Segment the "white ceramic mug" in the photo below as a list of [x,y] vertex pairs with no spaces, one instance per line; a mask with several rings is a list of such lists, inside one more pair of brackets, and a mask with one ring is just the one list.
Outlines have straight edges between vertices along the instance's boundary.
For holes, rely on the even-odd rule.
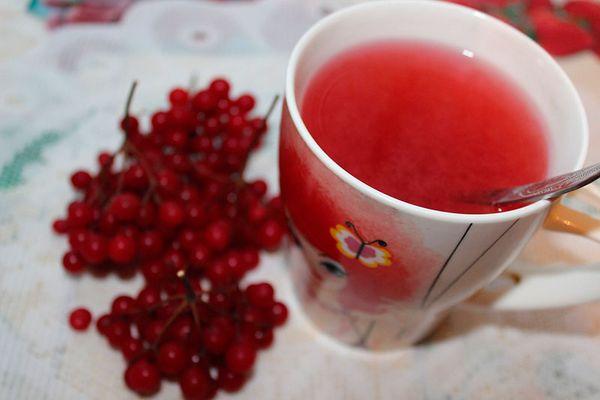
[[[344,9],[321,20],[302,37],[293,51],[287,73],[286,94],[281,127],[280,156],[280,179],[282,195],[291,225],[309,265],[294,270],[293,282],[300,302],[310,318],[320,329],[346,343],[372,349],[387,349],[413,343],[424,335],[445,310],[469,296],[496,277],[518,254],[545,219],[551,207],[551,202],[541,201],[504,213],[472,215],[442,212],[409,204],[382,193],[355,178],[334,162],[317,144],[303,122],[298,108],[311,77],[324,63],[343,50],[361,43],[382,39],[403,39],[431,41],[463,50],[464,56],[484,59],[502,71],[527,93],[548,127],[550,163],[549,175],[556,175],[582,167],[588,144],[587,122],[582,104],[571,82],[552,57],[526,36],[499,20],[468,8],[442,2],[408,0],[371,2]],[[379,238],[384,245],[366,243]]]

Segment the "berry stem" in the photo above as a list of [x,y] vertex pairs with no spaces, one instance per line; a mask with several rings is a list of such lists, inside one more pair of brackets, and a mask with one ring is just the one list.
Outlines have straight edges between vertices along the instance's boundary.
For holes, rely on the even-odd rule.
[[[138,82],[134,79],[130,88],[126,102],[125,107],[124,113],[125,117],[129,117],[130,113],[130,109],[134,94],[137,87]],[[126,134],[129,133],[127,127],[128,129],[128,122],[126,125]]]
[[154,196],[155,201],[160,204],[161,200],[160,197],[156,190],[158,183],[156,177],[151,167],[143,155],[132,142],[126,139],[126,141],[124,145],[126,150],[132,153],[133,156],[139,161],[141,166],[147,174],[150,186],[144,196],[143,201],[144,203],[148,201],[149,196]]
[[197,328],[200,329],[201,327],[200,321],[197,310],[196,305],[197,298],[196,294],[191,285],[186,275],[185,270],[181,270],[177,272],[177,276],[181,279],[184,285],[186,292],[186,301],[189,303],[193,318]]
[[273,99],[265,115],[264,119],[265,123],[267,121],[274,110],[275,107],[280,97],[279,94],[276,94]]
[[168,329],[173,323],[178,316],[183,312],[188,303],[187,300],[183,300],[167,321],[163,327],[160,333],[155,341],[152,346],[152,348],[156,349],[160,343],[163,337]]
[[164,300],[154,305],[145,307],[145,308],[140,310],[128,313],[127,315],[133,316],[138,315],[144,313],[149,313],[161,307],[166,306],[173,302],[173,301],[180,300],[184,300],[186,296],[182,295],[174,295],[176,296],[171,296]]

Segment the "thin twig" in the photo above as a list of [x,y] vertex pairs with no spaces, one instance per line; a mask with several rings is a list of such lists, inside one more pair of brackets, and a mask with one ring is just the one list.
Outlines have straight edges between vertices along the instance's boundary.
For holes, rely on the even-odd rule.
[[159,335],[155,341],[152,345],[152,348],[156,348],[165,334],[168,329],[179,315],[181,314],[186,307],[188,303],[185,299],[177,308],[173,313],[169,319],[167,321],[163,327],[162,330]]
[[144,156],[131,141],[127,140],[125,144],[125,150],[131,152],[140,163],[140,164],[146,173],[147,174],[150,186],[147,191],[144,197],[143,202],[147,201],[149,196],[152,195],[154,196],[157,203],[160,202],[160,197],[156,190],[158,183],[153,171]]
[[[137,81],[135,80],[134,79],[130,88],[125,106],[124,114],[125,118],[130,116],[130,108],[132,101],[137,85]],[[129,126],[126,126],[126,132],[128,127]]]
[[280,97],[277,93],[273,99],[265,115],[264,119],[265,123],[269,118],[275,107]]
[[188,279],[186,275],[186,270],[181,270],[177,272],[177,277],[181,279],[185,288],[186,292],[186,299],[189,305],[192,312],[193,318],[197,328],[200,330],[201,328],[200,320],[198,314],[196,306],[197,296]]

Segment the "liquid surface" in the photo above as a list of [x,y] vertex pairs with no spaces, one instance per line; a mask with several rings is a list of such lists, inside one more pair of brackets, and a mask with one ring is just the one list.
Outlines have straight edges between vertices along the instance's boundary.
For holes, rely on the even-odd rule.
[[521,89],[488,64],[469,52],[424,42],[382,41],[359,46],[336,55],[313,76],[305,92],[301,106],[302,117],[311,135],[330,157],[349,173],[374,188],[398,199],[427,208],[458,213],[491,213],[500,211],[496,206],[468,203],[464,197],[476,190],[509,187],[545,179],[548,167],[548,154],[545,127],[535,109]]

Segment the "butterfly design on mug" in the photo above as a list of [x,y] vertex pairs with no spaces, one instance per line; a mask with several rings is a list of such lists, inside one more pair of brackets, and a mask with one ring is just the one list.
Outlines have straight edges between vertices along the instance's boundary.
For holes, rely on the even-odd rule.
[[376,268],[379,266],[387,266],[391,265],[391,253],[385,248],[388,244],[383,240],[379,239],[371,240],[365,240],[359,232],[356,226],[350,221],[346,221],[344,225],[338,224],[334,227],[330,229],[330,234],[336,241],[336,247],[343,255],[349,258],[358,260],[363,265],[369,268]]

